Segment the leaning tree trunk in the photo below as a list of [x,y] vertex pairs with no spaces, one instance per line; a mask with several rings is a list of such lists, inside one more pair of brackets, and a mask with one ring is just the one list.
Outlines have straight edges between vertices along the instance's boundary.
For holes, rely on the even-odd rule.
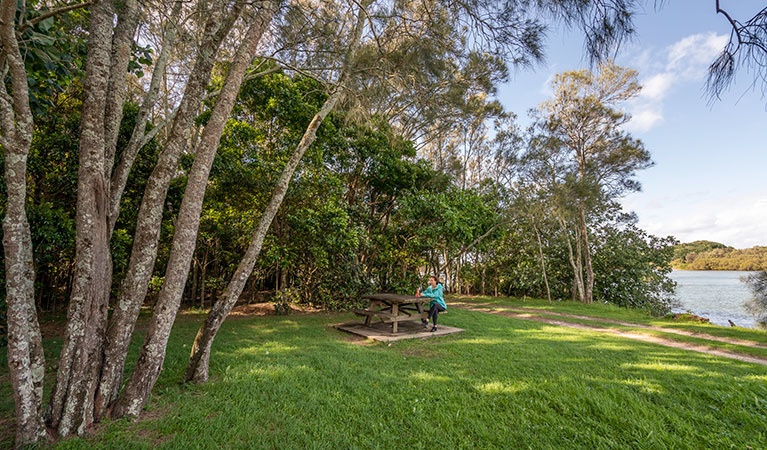
[[95,4],[91,10],[87,63],[83,87],[83,99],[79,154],[75,252],[76,265],[66,332],[60,358],[56,382],[52,397],[49,424],[62,437],[75,433],[82,434],[93,421],[93,403],[102,355],[103,340],[105,335],[108,303],[111,284],[111,261],[107,223],[109,182],[105,175],[105,114],[111,56],[113,5],[109,0]]
[[164,283],[150,323],[142,350],[130,379],[124,391],[115,404],[112,414],[116,417],[128,416],[137,417],[147,400],[156,381],[163,364],[167,342],[181,299],[188,275],[198,230],[201,210],[209,174],[225,125],[237,98],[243,79],[255,56],[258,45],[274,14],[274,5],[270,4],[261,9],[251,25],[231,65],[218,99],[203,133],[189,177],[177,220]]
[[34,130],[32,113],[29,104],[29,90],[26,71],[16,36],[15,17],[18,3],[14,0],[3,0],[0,4],[0,37],[7,69],[11,79],[12,97],[7,92],[5,83],[0,83],[0,144],[3,148],[4,166],[4,179],[6,187],[6,207],[3,222],[3,245],[5,261],[7,320],[7,359],[15,406],[16,428],[16,446],[20,447],[45,441],[48,437],[42,416],[43,386],[45,367],[41,335],[34,302],[34,271],[31,235],[25,209],[26,195],[26,165]]
[[139,210],[131,255],[127,272],[120,288],[119,296],[110,321],[103,363],[96,400],[96,414],[100,417],[117,398],[122,383],[125,360],[130,341],[154,268],[166,195],[171,182],[176,173],[179,160],[194,124],[194,119],[203,99],[210,78],[215,56],[221,43],[239,14],[241,4],[237,5],[222,22],[221,10],[212,10],[206,25],[201,44],[183,96],[172,123],[168,138],[155,167],[148,180]]
[[[343,94],[345,80],[348,75],[351,59],[361,39],[365,13],[360,9],[352,39],[345,56],[342,71],[334,91],[326,100],[310,123],[282,173],[275,187],[270,200],[251,238],[251,242],[243,258],[239,264],[222,297],[212,308],[196,336],[184,378],[186,382],[192,381],[198,383],[207,381],[209,374],[209,362],[212,343],[221,325],[239,298],[259,256],[267,232],[283,200],[294,172],[305,152],[315,140],[317,130],[327,116],[333,109]],[[362,2],[362,8],[370,2]]]
[[584,262],[586,271],[585,294],[584,303],[593,303],[594,274],[592,265],[590,249],[584,207],[582,201],[579,205],[581,236],[583,247]]
[[250,244],[243,258],[239,264],[222,297],[213,307],[209,313],[205,322],[198,332],[193,345],[190,360],[185,373],[185,381],[203,382],[208,380],[208,365],[211,345],[220,326],[238,300],[259,256],[266,234],[286,194],[292,175],[305,152],[315,140],[316,132],[327,115],[334,107],[341,95],[342,91],[339,87],[326,101],[320,110],[314,117],[283,171],[273,192],[271,199],[259,221],[258,225],[252,235]]

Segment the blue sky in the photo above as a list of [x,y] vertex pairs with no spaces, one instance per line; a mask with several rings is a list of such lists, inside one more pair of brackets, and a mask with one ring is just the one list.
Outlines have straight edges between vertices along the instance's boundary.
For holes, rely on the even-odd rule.
[[[725,16],[715,14],[715,0],[670,0],[657,12],[648,1],[647,10],[636,19],[637,37],[622,48],[615,62],[638,70],[643,89],[639,97],[625,107],[634,117],[627,127],[651,152],[655,166],[640,173],[638,177],[643,187],[642,192],[631,194],[622,200],[624,207],[637,213],[642,228],[655,235],[672,235],[684,242],[702,239],[713,240],[739,248],[767,244],[767,98],[763,98],[759,89],[752,89],[753,74],[742,68],[735,83],[716,103],[709,104],[704,87],[707,66],[727,41],[729,30]],[[499,90],[498,97],[507,109],[518,114],[521,126],[528,123],[527,110],[549,97],[548,81],[556,73],[585,67],[588,63],[583,57],[582,34],[576,31],[553,30],[547,42],[546,61],[537,68],[514,71],[509,82]],[[764,0],[723,0],[720,5],[738,19],[745,20],[765,6]]]

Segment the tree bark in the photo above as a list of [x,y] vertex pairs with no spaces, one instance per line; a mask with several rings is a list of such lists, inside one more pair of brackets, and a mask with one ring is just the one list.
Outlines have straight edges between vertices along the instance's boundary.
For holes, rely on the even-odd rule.
[[584,303],[593,303],[594,274],[591,259],[590,249],[584,207],[582,201],[579,205],[581,236],[583,247],[584,262],[586,271],[586,277]]
[[221,325],[238,300],[259,256],[265,237],[277,213],[286,193],[293,174],[304,154],[315,140],[317,130],[327,116],[331,112],[342,96],[345,82],[349,74],[352,57],[361,39],[365,16],[362,10],[369,1],[362,3],[353,32],[351,42],[344,57],[343,68],[335,89],[312,119],[281,175],[273,191],[272,196],[252,235],[250,244],[243,258],[240,262],[220,301],[216,302],[209,313],[203,326],[198,330],[184,377],[184,381],[199,383],[207,381],[209,377],[209,363],[211,346]]
[[59,368],[50,406],[50,426],[56,429],[59,436],[64,437],[74,433],[82,434],[93,421],[93,401],[102,355],[103,338],[105,334],[108,303],[111,284],[111,261],[107,223],[108,201],[108,180],[105,176],[105,113],[111,61],[112,25],[114,6],[109,0],[95,4],[91,11],[87,62],[83,88],[84,97],[83,101],[79,152],[75,255],[76,262],[74,280],[68,313],[67,327],[59,363]]
[[[128,71],[128,67],[132,54],[131,49],[139,18],[138,0],[123,0],[114,4],[118,18],[112,41],[112,48],[111,63],[105,102],[104,133],[105,151],[104,176],[106,180],[110,182],[121,121],[123,116],[124,104],[127,91],[126,79]],[[108,208],[107,213],[109,218],[111,208]],[[110,225],[109,230],[110,238],[112,229]],[[107,193],[108,199],[110,190],[108,188]]]
[[183,96],[173,120],[167,141],[148,180],[139,210],[133,246],[126,276],[121,285],[119,296],[110,321],[104,357],[96,400],[96,410],[99,416],[105,414],[109,406],[117,399],[122,381],[124,365],[131,336],[152,275],[156,258],[164,205],[168,189],[177,169],[179,160],[193,126],[194,119],[203,99],[212,71],[215,54],[240,12],[242,4],[238,2],[225,18],[223,8],[212,8],[205,26],[201,44]]
[[143,347],[135,368],[122,394],[115,404],[112,414],[116,417],[128,416],[137,417],[142,409],[158,377],[163,364],[168,337],[177,312],[189,272],[189,267],[196,242],[201,210],[209,174],[223,130],[234,105],[246,72],[255,57],[260,39],[271,21],[276,5],[269,3],[258,12],[233,60],[218,99],[200,141],[180,209],[163,286],[149,326]]
[[[585,296],[584,288],[582,278],[582,271],[580,267],[579,260],[577,263],[573,251],[572,244],[570,240],[568,229],[563,218],[557,217],[559,223],[564,235],[568,250],[569,261],[574,272],[574,277],[573,281],[577,291],[578,297],[581,302],[584,302]],[[580,260],[580,254],[577,259]],[[572,293],[575,295],[576,291]]]
[[25,205],[27,193],[26,182],[26,165],[33,134],[33,117],[29,103],[27,74],[16,36],[15,17],[18,2],[11,0],[3,0],[0,4],[0,40],[7,69],[11,79],[12,97],[8,95],[5,83],[0,83],[0,124],[2,131],[0,139],[4,155],[4,178],[6,186],[6,208],[3,223],[3,242],[6,276],[7,329],[8,335],[7,358],[15,405],[16,423],[16,446],[20,447],[46,441],[48,437],[42,416],[43,386],[45,366],[40,328],[35,309],[33,252],[30,229],[27,219]]
[[130,171],[141,148],[147,143],[145,134],[148,117],[157,100],[160,86],[170,54],[177,36],[177,22],[181,11],[182,1],[176,1],[172,10],[168,26],[163,39],[163,47],[154,64],[151,82],[138,113],[132,134],[126,147],[121,154],[120,160],[111,176],[110,191],[110,209],[109,216],[110,236],[113,231],[120,209],[120,202]]
[[551,297],[549,285],[547,277],[547,273],[546,269],[545,260],[542,248],[542,241],[537,227],[534,222],[533,225],[534,231],[537,239],[538,245],[539,254],[541,263],[543,277],[545,285],[547,295],[548,303],[551,304]]

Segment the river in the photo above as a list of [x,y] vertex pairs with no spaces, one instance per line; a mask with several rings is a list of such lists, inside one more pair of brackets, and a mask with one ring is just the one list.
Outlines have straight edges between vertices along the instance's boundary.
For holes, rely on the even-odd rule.
[[743,327],[756,328],[756,322],[753,316],[749,315],[742,304],[752,296],[748,286],[739,279],[754,272],[734,271],[681,271],[675,270],[669,275],[677,283],[676,296],[681,306],[674,308],[674,312],[690,312],[710,319],[711,323],[719,325],[728,326],[728,320],[732,320],[737,325]]

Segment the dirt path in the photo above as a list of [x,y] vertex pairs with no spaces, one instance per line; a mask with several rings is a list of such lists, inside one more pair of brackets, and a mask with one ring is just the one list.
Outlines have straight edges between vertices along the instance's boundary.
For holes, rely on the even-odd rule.
[[[499,305],[456,303],[449,305],[468,310],[482,312],[566,327],[607,333],[630,339],[681,349],[699,352],[767,366],[767,358],[737,353],[708,346],[682,342],[640,333],[632,333],[627,331],[564,321],[556,319],[537,316],[524,312],[516,312],[505,310],[492,309],[488,310],[487,307],[495,308]],[[554,315],[588,320],[609,321],[609,319],[605,319],[561,313],[552,314],[549,310],[537,310],[530,308],[530,313],[538,311]],[[625,322],[613,321],[622,325],[635,327],[639,324]],[[669,329],[647,326],[639,326],[639,328],[651,328],[666,332]],[[701,333],[697,333],[696,337],[709,336]],[[512,308],[518,311],[528,308]],[[718,341],[719,337],[714,336]],[[750,341],[744,341],[754,343]]]

